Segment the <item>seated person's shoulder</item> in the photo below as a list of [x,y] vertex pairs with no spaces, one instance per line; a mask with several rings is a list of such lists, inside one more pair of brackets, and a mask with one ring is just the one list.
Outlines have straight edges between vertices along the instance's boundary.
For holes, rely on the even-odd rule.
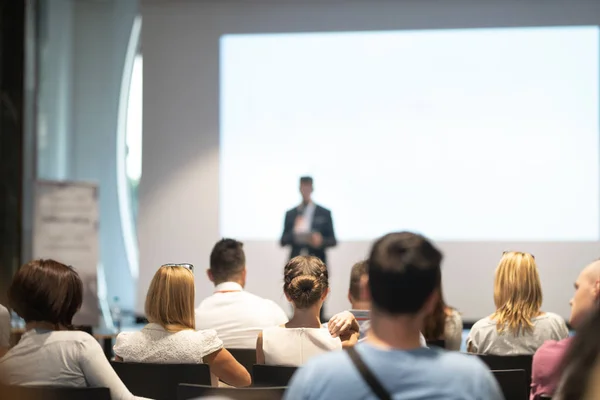
[[471,330],[475,330],[489,327],[494,326],[497,324],[495,322],[492,318],[488,316],[479,320],[472,326]]
[[484,363],[475,355],[466,354],[458,352],[452,351],[438,350],[438,359],[436,362],[440,367],[444,367],[457,372],[488,371],[488,369]]
[[566,325],[566,323],[564,319],[560,316],[557,314],[550,312],[546,312],[544,315],[546,316],[546,320],[554,324],[565,325]]
[[93,336],[86,332],[74,330],[72,331],[56,331],[52,332],[46,341],[47,344],[54,343],[60,343],[61,346],[66,346],[73,349],[78,348],[84,352],[91,349],[96,350],[101,348],[99,343]]
[[188,350],[204,355],[211,354],[219,349],[223,348],[223,343],[214,329],[196,330],[185,330],[178,333],[184,338],[183,344],[190,349]]
[[561,355],[565,353],[571,340],[570,337],[566,339],[558,340],[547,340],[538,348],[533,357],[534,363],[536,359],[537,360],[544,360],[548,358],[553,358]]

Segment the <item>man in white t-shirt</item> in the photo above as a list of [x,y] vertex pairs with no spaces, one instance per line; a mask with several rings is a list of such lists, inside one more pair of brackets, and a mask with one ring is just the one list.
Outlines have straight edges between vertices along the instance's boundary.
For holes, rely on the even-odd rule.
[[263,329],[287,323],[288,318],[284,311],[273,301],[259,297],[244,290],[246,278],[245,257],[242,243],[232,239],[221,239],[214,247],[210,256],[210,267],[207,271],[208,278],[215,284],[214,294],[203,300],[196,310],[196,330],[213,329],[217,331],[218,336],[223,342],[225,348],[236,349],[256,349],[257,336]]

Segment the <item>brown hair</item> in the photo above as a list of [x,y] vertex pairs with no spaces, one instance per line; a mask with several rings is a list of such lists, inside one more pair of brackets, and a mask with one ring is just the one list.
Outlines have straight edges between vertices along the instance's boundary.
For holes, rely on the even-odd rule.
[[326,266],[319,258],[312,256],[297,256],[289,261],[284,268],[284,284],[283,288],[284,292],[292,301],[297,308],[302,309],[310,307],[319,301],[328,288],[328,274]]
[[227,281],[239,274],[245,269],[245,254],[243,248],[243,243],[233,239],[223,238],[213,246],[210,256],[210,268],[216,284]]
[[360,285],[361,277],[368,276],[368,264],[366,260],[362,260],[354,264],[351,270],[350,279],[350,283],[349,288],[350,296],[355,300],[361,300],[361,296]]
[[426,340],[432,341],[444,339],[446,319],[448,315],[447,311],[449,307],[445,303],[442,291],[441,284],[438,289],[439,293],[438,300],[432,313],[425,318],[424,327],[422,333]]
[[82,305],[83,293],[83,284],[77,272],[71,267],[50,259],[40,259],[29,262],[20,267],[15,274],[8,291],[8,306],[27,322],[45,322],[53,324],[58,328],[63,327],[72,329],[72,318]]
[[192,271],[182,266],[161,266],[155,274],[150,284],[147,294],[145,304],[145,310],[146,316],[149,322],[159,324],[168,331],[175,332],[187,329],[195,329],[194,299],[195,295],[194,277]]
[[499,332],[507,330],[517,335],[521,333],[530,332],[533,328],[532,319],[539,315],[543,299],[541,285],[535,259],[532,254],[521,252],[504,252],[495,273],[494,292],[494,301],[497,309],[491,318],[495,321]]

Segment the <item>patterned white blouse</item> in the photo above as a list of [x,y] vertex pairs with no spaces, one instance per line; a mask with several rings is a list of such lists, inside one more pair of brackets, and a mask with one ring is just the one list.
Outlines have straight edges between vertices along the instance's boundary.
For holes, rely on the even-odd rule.
[[177,332],[170,332],[166,330],[159,324],[151,323],[138,332],[122,332],[117,336],[114,353],[126,362],[189,364],[203,363],[204,357],[224,347],[223,343],[218,337],[216,331],[212,330],[195,331],[190,329]]

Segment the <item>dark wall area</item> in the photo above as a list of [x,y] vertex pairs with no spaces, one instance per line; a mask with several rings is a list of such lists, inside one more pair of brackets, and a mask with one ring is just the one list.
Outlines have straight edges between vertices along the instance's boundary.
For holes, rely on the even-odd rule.
[[13,272],[20,262],[20,246],[22,190],[22,155],[23,134],[24,52],[25,0],[0,0],[0,303],[6,303],[6,290]]

